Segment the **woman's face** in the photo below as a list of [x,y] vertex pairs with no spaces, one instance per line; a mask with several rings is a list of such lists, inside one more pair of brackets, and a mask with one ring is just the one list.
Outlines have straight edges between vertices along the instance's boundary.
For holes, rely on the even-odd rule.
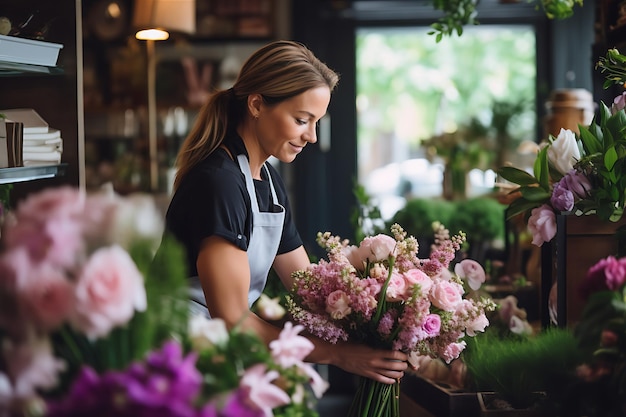
[[260,108],[259,117],[254,121],[256,134],[260,148],[268,157],[273,156],[285,163],[292,162],[308,142],[313,143],[317,142],[316,125],[320,118],[326,113],[330,100],[331,93],[329,87],[321,86],[306,91],[285,101],[270,106],[262,104]]

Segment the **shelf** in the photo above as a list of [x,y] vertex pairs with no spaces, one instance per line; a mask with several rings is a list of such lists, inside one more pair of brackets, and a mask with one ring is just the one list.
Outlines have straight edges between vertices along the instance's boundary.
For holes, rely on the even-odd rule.
[[64,73],[63,69],[59,67],[51,67],[39,65],[26,64],[4,61],[0,61],[0,77],[28,76],[37,75],[59,75]]
[[42,166],[24,167],[0,168],[0,184],[4,184],[22,182],[57,177],[65,175],[65,171],[68,163],[63,163],[58,165]]

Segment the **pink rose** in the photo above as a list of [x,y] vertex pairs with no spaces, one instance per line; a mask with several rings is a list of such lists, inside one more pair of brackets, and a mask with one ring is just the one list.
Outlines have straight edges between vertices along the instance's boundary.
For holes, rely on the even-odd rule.
[[555,213],[549,205],[545,204],[532,210],[531,215],[528,221],[528,227],[533,236],[532,245],[541,246],[545,242],[549,242],[556,234],[556,220]]
[[616,258],[609,258],[605,270],[606,279],[606,283],[607,287],[611,290],[618,290],[626,281],[626,258],[614,259]]
[[360,256],[358,247],[353,245],[348,245],[350,246],[343,247],[342,250],[343,255],[347,258],[351,265],[355,267],[358,270],[363,271],[365,266]]
[[484,332],[486,327],[489,325],[489,321],[484,313],[482,313],[471,322],[466,329],[467,336],[475,336],[477,332]]
[[436,314],[428,314],[422,324],[422,329],[428,337],[434,337],[439,335],[441,327],[441,317]]
[[45,189],[30,195],[24,200],[18,204],[15,214],[18,221],[32,221],[41,223],[45,223],[48,219],[56,217],[70,217],[75,218],[82,215],[84,209],[85,199],[85,194],[77,189],[69,186],[63,186]]
[[84,332],[91,338],[95,338],[107,335],[112,328],[126,323],[132,318],[135,309],[139,311],[145,310],[147,301],[142,276],[129,254],[119,246],[98,249],[90,258],[85,265],[76,285],[76,311],[72,321],[75,327]]
[[458,358],[460,354],[466,347],[466,343],[464,341],[460,342],[452,343],[448,344],[442,353],[442,358],[445,362],[449,364],[452,360]]
[[402,274],[393,271],[390,278],[386,293],[386,301],[401,301],[406,299],[407,285],[405,280]]
[[346,293],[340,290],[336,290],[329,294],[326,301],[326,311],[330,314],[333,319],[338,320],[342,319],[347,316],[352,312],[350,305],[350,301]]
[[371,263],[386,260],[392,255],[394,254],[396,243],[395,239],[387,235],[379,234],[378,235],[364,238],[359,247],[359,255],[361,260],[365,262],[368,261]]
[[478,290],[485,281],[486,278],[484,269],[482,267],[477,261],[469,259],[465,259],[455,265],[455,273],[462,279],[467,280],[469,287],[473,290]]
[[404,272],[403,275],[406,281],[409,286],[419,285],[421,294],[428,294],[433,284],[432,279],[425,273],[421,270],[417,269],[411,269]]
[[433,305],[445,311],[454,311],[457,306],[462,300],[463,290],[462,286],[451,281],[446,281],[440,280],[436,282],[431,290],[429,298]]

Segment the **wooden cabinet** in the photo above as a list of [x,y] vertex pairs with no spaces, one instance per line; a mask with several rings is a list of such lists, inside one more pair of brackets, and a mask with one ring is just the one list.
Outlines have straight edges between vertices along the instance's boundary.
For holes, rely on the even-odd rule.
[[0,16],[7,16],[15,26],[25,22],[32,16],[30,23],[39,25],[45,36],[43,40],[64,45],[60,51],[56,66],[45,72],[25,72],[5,69],[0,65],[0,109],[21,108],[33,108],[53,127],[61,131],[63,146],[61,165],[48,167],[26,168],[6,168],[0,170],[0,183],[14,183],[11,199],[16,201],[33,191],[46,187],[64,184],[79,186],[83,183],[83,147],[84,137],[83,132],[82,77],[81,0],[0,0]]

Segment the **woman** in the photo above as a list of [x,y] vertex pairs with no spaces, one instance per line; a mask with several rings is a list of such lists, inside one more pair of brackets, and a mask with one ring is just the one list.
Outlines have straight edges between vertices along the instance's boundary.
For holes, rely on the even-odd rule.
[[[229,327],[239,324],[254,331],[266,342],[276,339],[280,330],[251,312],[250,307],[263,291],[269,270],[272,266],[287,289],[292,287],[291,272],[308,267],[310,261],[293,222],[285,187],[277,171],[266,161],[272,156],[284,163],[291,163],[307,144],[316,142],[316,124],[327,111],[331,94],[338,81],[338,76],[301,44],[289,41],[277,41],[263,47],[252,55],[243,66],[233,87],[214,94],[203,107],[192,130],[179,151],[173,197],[166,216],[167,229],[184,245],[188,256],[188,269],[192,276],[192,300],[206,314],[223,319]],[[331,344],[312,338],[315,348],[308,359],[312,362],[335,365],[347,371],[389,384],[402,377],[408,356],[401,352],[376,350],[368,347],[350,344]]]

